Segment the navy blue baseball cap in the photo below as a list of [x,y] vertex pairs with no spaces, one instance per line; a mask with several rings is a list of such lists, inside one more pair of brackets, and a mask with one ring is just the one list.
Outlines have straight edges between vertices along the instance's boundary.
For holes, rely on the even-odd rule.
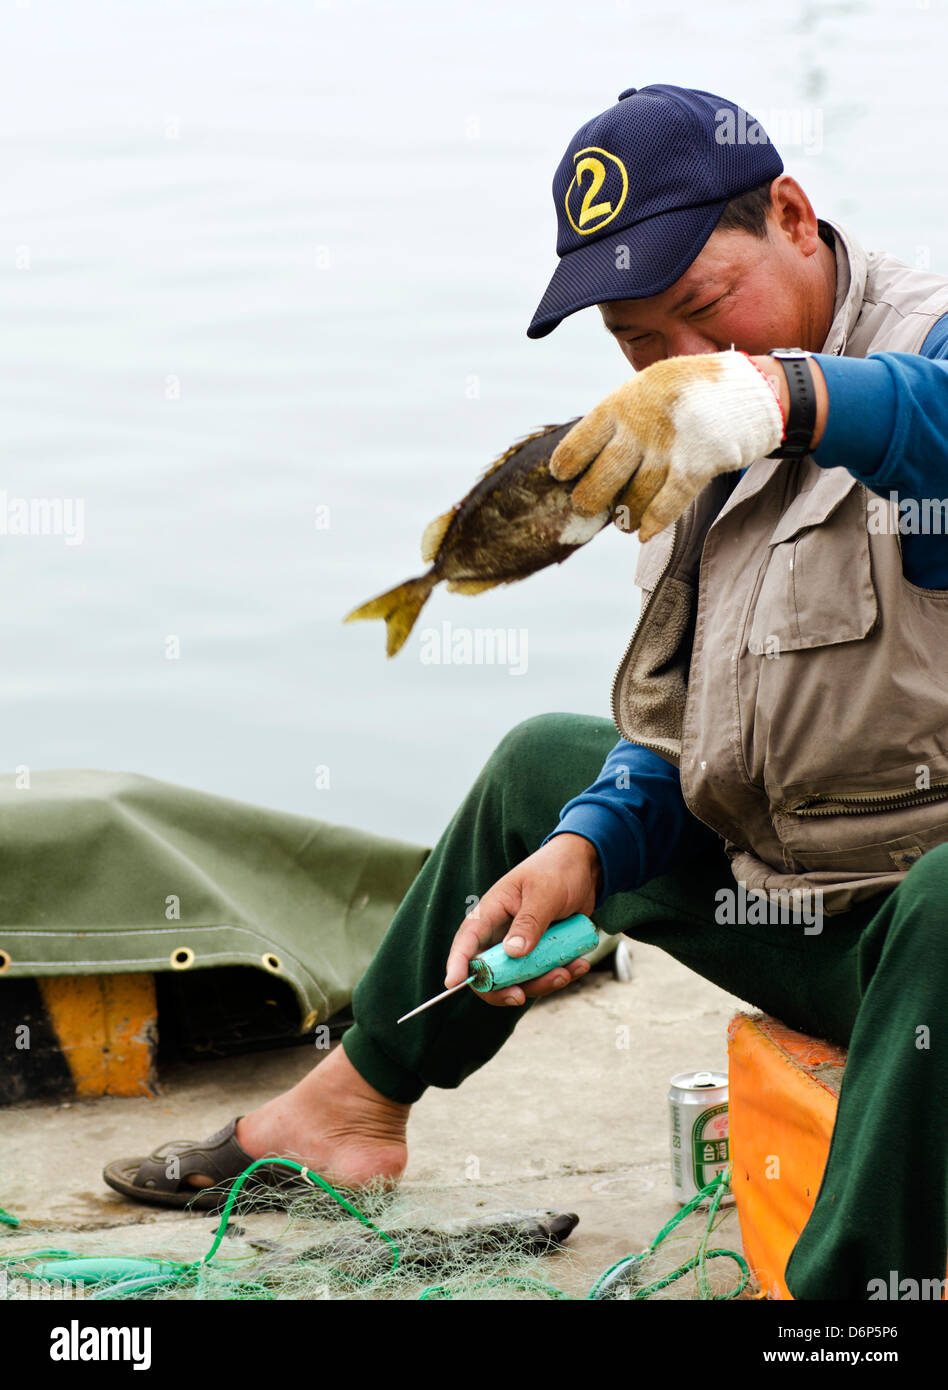
[[526,333],[531,339],[546,336],[568,315],[597,303],[654,296],[673,285],[701,251],[730,199],[782,174],[783,161],[758,122],[735,103],[703,91],[658,84],[622,92],[617,103],[585,124],[574,136],[555,173],[552,190],[558,221],[557,253],[561,260]]

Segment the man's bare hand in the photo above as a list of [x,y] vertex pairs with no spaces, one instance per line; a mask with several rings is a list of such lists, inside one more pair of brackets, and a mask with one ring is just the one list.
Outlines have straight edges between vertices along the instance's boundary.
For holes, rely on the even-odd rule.
[[[528,955],[551,924],[575,913],[592,913],[601,881],[601,867],[596,847],[586,838],[566,832],[559,834],[493,885],[462,923],[454,939],[447,963],[445,988],[460,984],[470,974],[469,963],[474,956],[503,939],[506,952],[513,957]],[[547,995],[587,973],[589,962],[580,958],[521,985],[511,986],[478,995],[488,1004],[523,1004],[526,999]]]

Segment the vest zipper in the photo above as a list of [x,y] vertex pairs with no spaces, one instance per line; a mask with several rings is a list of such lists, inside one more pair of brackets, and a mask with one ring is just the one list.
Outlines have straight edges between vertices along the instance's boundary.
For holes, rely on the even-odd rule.
[[803,817],[826,816],[838,814],[850,814],[869,813],[930,803],[948,798],[948,782],[941,782],[924,789],[914,788],[896,792],[874,794],[857,792],[840,795],[827,794],[810,796],[782,808],[784,812]]
[[[637,621],[613,678],[610,693],[610,704],[614,723],[621,737],[625,737],[620,727],[617,706],[617,694],[620,678],[636,641],[644,620],[674,559],[679,532],[679,522],[677,518],[672,524],[672,543],[664,566],[660,572],[647,602],[643,604]],[[656,744],[641,740],[636,740],[636,744],[660,752],[664,751]]]

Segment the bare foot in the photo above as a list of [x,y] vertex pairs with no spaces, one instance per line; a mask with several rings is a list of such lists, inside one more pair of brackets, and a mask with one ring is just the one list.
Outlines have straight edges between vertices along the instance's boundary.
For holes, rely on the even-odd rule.
[[[355,1188],[377,1183],[394,1187],[407,1162],[406,1125],[411,1106],[392,1101],[371,1087],[353,1066],[340,1045],[294,1087],[241,1118],[236,1129],[237,1142],[254,1158],[273,1156],[293,1157],[336,1186]],[[212,1178],[193,1174],[187,1180],[197,1188],[212,1185]]]

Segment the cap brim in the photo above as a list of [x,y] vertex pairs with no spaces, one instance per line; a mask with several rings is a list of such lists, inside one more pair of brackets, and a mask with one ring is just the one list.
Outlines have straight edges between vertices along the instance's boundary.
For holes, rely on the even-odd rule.
[[532,340],[548,335],[567,315],[603,302],[650,297],[669,288],[687,270],[711,234],[729,200],[725,199],[709,204],[662,213],[563,255],[526,333]]

